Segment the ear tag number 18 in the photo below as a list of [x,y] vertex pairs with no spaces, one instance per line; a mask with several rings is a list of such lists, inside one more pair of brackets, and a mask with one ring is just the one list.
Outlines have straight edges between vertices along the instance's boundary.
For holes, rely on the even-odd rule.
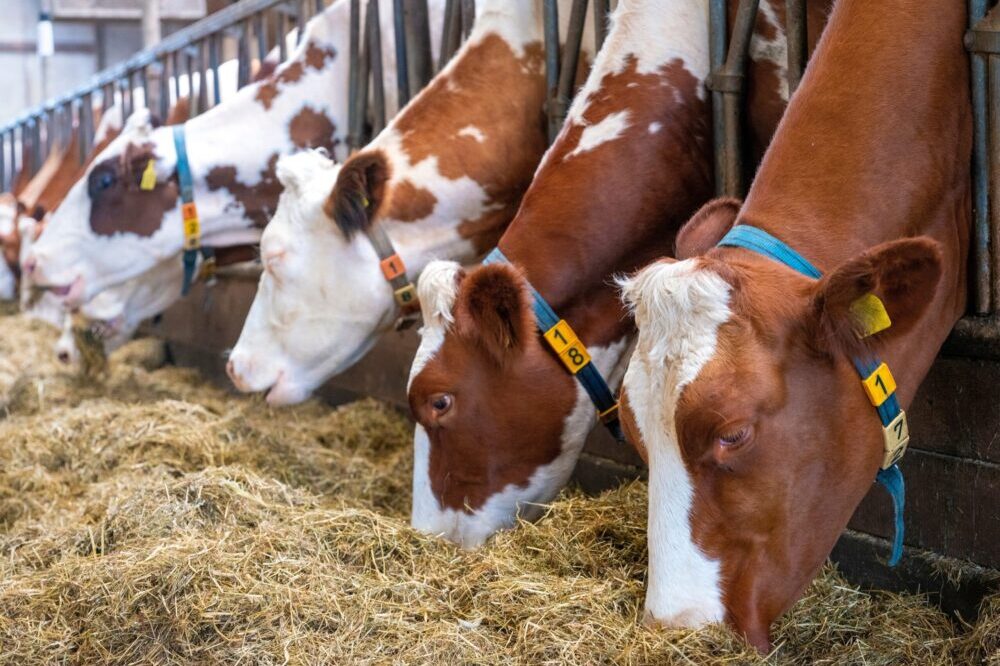
[[579,339],[573,330],[565,320],[560,320],[558,323],[544,333],[545,340],[556,353],[563,364],[571,374],[575,375],[590,362],[591,358],[585,346]]

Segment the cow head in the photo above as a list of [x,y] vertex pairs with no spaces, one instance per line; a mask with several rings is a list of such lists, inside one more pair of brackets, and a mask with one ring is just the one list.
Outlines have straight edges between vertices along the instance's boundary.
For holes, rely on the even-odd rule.
[[8,193],[0,194],[0,300],[14,300],[17,295],[17,268],[19,264],[20,240],[18,225],[18,219],[20,212],[20,205],[14,196]]
[[[420,345],[411,370],[408,393],[411,410],[416,420],[412,523],[419,530],[448,538],[466,547],[477,547],[496,531],[513,526],[517,518],[534,519],[566,483],[596,417],[589,398],[546,346],[536,328],[529,287],[519,270],[509,265],[490,265],[465,271],[453,262],[431,262],[420,276],[418,291],[424,318]],[[611,349],[590,348],[597,366],[607,365],[601,357],[616,355]]]
[[269,390],[268,400],[276,405],[302,401],[326,378],[345,369],[361,357],[392,322],[396,312],[393,291],[380,270],[379,258],[363,230],[383,204],[388,174],[385,162],[378,154],[359,156],[341,167],[319,152],[305,152],[279,160],[278,176],[285,188],[274,218],[265,231],[261,243],[261,259],[265,268],[240,338],[230,356],[228,371],[236,386],[245,391]]
[[[179,197],[174,171],[176,154],[169,128],[154,129],[149,110],[142,109],[130,116],[121,134],[97,156],[51,217],[26,262],[25,269],[37,285],[49,287],[57,295],[64,296],[71,307],[85,302],[104,289],[141,273],[176,253],[183,241],[179,215]],[[142,187],[143,176],[151,164],[155,175],[152,187]],[[177,218],[177,224],[162,224],[169,214]]]
[[[923,316],[939,281],[941,261],[935,241],[915,237],[875,246],[814,281],[781,264],[741,248],[713,248],[737,216],[735,203],[709,203],[687,226],[678,239],[678,256],[694,258],[656,263],[623,283],[624,300],[633,309],[640,334],[623,383],[624,419],[631,436],[640,438],[649,462],[649,567],[646,613],[649,622],[673,626],[697,626],[707,622],[728,620],[762,651],[768,649],[770,623],[796,600],[831,550],[859,502],[871,486],[884,454],[881,422],[864,392],[850,359],[872,353],[870,348],[896,344]],[[863,341],[853,303],[872,292],[883,301],[893,326]]]

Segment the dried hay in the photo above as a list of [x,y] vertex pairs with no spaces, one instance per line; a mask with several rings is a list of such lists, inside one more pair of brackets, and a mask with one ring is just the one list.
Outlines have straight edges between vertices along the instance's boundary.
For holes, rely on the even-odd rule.
[[[980,623],[961,636],[947,617],[918,596],[860,592],[828,567],[775,630],[775,653],[763,659],[722,626],[698,631],[649,631],[640,625],[645,569],[645,485],[636,482],[594,499],[569,491],[538,522],[501,535],[484,549],[470,553],[414,533],[407,525],[411,463],[409,423],[399,413],[370,400],[334,410],[312,403],[275,413],[258,400],[228,396],[187,370],[155,367],[164,357],[155,342],[132,343],[112,356],[104,385],[85,385],[47,358],[54,336],[19,318],[0,319],[0,397],[7,417],[0,419],[0,663],[173,664],[206,663],[316,663],[937,664],[1000,663],[1000,600],[993,600]],[[8,359],[12,341],[49,337],[27,350],[44,355]]]

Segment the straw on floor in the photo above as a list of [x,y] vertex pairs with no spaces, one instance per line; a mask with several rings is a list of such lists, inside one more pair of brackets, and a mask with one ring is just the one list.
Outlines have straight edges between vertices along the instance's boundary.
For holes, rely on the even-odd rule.
[[776,629],[774,654],[761,658],[722,626],[698,631],[651,631],[640,626],[645,569],[645,486],[637,482],[595,498],[567,492],[540,521],[501,535],[483,549],[471,553],[415,533],[408,526],[411,429],[403,415],[370,399],[334,410],[316,403],[275,412],[258,399],[235,397],[210,386],[193,371],[164,366],[160,343],[139,340],[112,356],[103,380],[80,380],[49,358],[56,333],[18,317],[0,318],[0,663],[171,664],[211,663],[698,664],[1000,664],[1000,599],[990,600],[978,626],[963,629],[918,596],[861,592],[828,567]]

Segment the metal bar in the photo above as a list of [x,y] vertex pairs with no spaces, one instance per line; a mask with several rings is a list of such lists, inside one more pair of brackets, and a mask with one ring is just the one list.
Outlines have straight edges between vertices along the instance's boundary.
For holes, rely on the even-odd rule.
[[558,9],[557,0],[543,0],[544,37],[546,61],[546,110],[548,117],[548,140],[550,144],[555,140],[561,126],[556,120],[555,112],[558,92],[560,66]]
[[733,32],[724,66],[711,75],[711,89],[722,92],[723,100],[723,126],[724,153],[725,157],[722,181],[722,194],[741,198],[744,193],[743,170],[741,109],[747,56],[758,8],[759,0],[740,0],[735,18]]
[[149,78],[147,74],[147,68],[144,67],[138,70],[139,78],[139,84],[143,91],[143,102],[144,106],[152,111],[154,107],[152,98],[150,92]]
[[189,116],[194,118],[199,112],[199,100],[195,89],[194,76],[195,69],[193,56],[189,49],[184,52],[185,73],[188,83]]
[[170,53],[171,72],[173,92],[173,98],[172,103],[177,103],[180,99],[180,78],[181,74],[179,64],[179,56],[177,52]]
[[287,31],[285,16],[283,12],[279,11],[274,13],[274,22],[276,27],[277,39],[277,44],[279,52],[279,62],[285,62],[288,56],[286,35]]
[[1000,249],[997,245],[997,241],[1000,237],[1000,204],[1000,180],[997,176],[1000,172],[1000,55],[992,54],[988,58],[989,140],[988,182],[989,186],[989,222],[987,242],[988,256],[987,275],[990,286],[990,312],[995,313],[1000,303]]
[[461,31],[462,41],[467,40],[473,28],[475,19],[475,0],[461,0]]
[[349,31],[349,82],[348,135],[347,140],[349,152],[352,152],[359,148],[361,140],[357,130],[358,126],[358,116],[361,72],[360,71],[360,0],[350,0]]
[[805,0],[786,0],[786,20],[788,80],[789,94],[793,94],[800,83],[806,64],[808,55],[807,34],[807,19],[805,7]]
[[41,116],[37,116],[32,123],[32,162],[30,171],[31,175],[35,175],[39,170],[43,161],[42,150],[41,123]]
[[84,164],[92,148],[92,142],[94,133],[93,114],[93,106],[92,96],[88,94],[81,97],[78,112],[79,157],[78,158],[79,163]]
[[5,148],[6,144],[6,134],[0,134],[0,190],[7,192],[10,190],[7,177],[7,173],[6,152]]
[[205,39],[195,46],[196,51],[195,55],[197,66],[196,68],[199,76],[198,93],[198,113],[202,113],[209,108],[208,97],[208,80],[206,62],[207,52],[207,45]]
[[166,119],[169,113],[170,103],[170,79],[167,59],[165,58],[159,62],[159,81],[158,83],[159,89],[158,112],[161,118]]
[[404,17],[407,52],[407,67],[409,74],[408,85],[409,91],[417,92],[423,89],[433,76],[434,68],[430,39],[430,29],[427,0],[407,0],[404,4]]
[[253,17],[252,22],[256,43],[257,57],[262,66],[268,55],[269,48],[268,48],[266,31],[264,25],[264,17],[262,12]]
[[368,36],[366,48],[368,49],[372,83],[372,136],[377,135],[385,126],[386,121],[384,87],[379,6],[378,0],[369,0],[369,6],[366,21]]
[[600,51],[607,35],[608,22],[608,18],[610,11],[610,0],[595,0],[594,11],[595,45],[596,48],[595,53]]
[[[714,170],[715,192],[718,197],[724,195],[725,166],[726,161],[724,136],[725,132],[725,116],[723,106],[723,96],[721,91],[711,91],[712,99],[713,132],[714,152]],[[724,64],[727,45],[727,0],[711,0],[710,7],[710,68],[712,72],[720,71]]]
[[410,100],[409,70],[409,63],[407,42],[404,0],[394,0],[394,29],[397,77],[397,84],[398,106],[401,110]]
[[460,28],[460,0],[446,0],[444,22],[444,28],[442,32],[442,43],[439,56],[438,71],[442,70],[452,57],[456,51],[458,47]]
[[[973,158],[972,173],[974,240],[971,247],[973,280],[972,309],[975,314],[988,314],[991,310],[990,249],[990,218],[988,182],[989,178],[988,149],[986,73],[986,57],[974,51],[971,55],[971,74],[973,117]],[[970,27],[974,27],[986,14],[988,0],[969,0],[969,15]]]
[[585,27],[588,0],[573,0],[559,74],[558,88],[554,104],[550,109],[550,122],[555,124],[557,133],[563,126],[569,105],[573,97],[579,58],[580,48]]
[[[13,187],[18,165],[18,153],[16,143],[16,135],[17,125],[11,125],[9,132],[10,141],[9,142],[9,155],[10,173],[8,186],[5,190],[10,191]],[[22,144],[24,140],[23,135],[23,126],[21,126]]]
[[296,45],[301,44],[304,36],[305,20],[304,15],[305,13],[304,0],[298,0],[296,18]]
[[221,103],[221,84],[219,70],[220,63],[219,48],[219,34],[209,36],[208,47],[209,51],[208,53],[209,67],[212,72],[213,84],[212,107]]
[[250,71],[251,67],[249,47],[249,36],[251,28],[251,21],[248,19],[241,24],[240,29],[237,48],[237,62],[238,74],[237,87],[242,88],[250,81],[251,75]]

